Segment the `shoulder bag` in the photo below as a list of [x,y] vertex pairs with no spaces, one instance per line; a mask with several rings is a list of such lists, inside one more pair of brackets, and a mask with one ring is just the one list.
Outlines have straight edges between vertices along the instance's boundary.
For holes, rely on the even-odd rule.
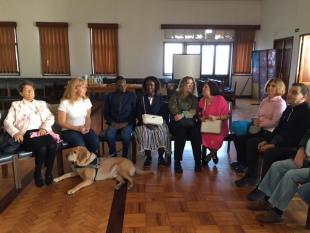
[[156,125],[158,126],[163,124],[163,117],[161,116],[149,114],[146,114],[145,102],[144,101],[144,96],[142,96],[143,105],[144,109],[144,114],[142,114],[142,118],[143,124]]

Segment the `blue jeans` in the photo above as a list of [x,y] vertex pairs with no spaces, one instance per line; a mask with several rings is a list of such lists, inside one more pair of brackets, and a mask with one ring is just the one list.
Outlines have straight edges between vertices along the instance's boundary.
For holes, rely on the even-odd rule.
[[310,204],[310,180],[308,180],[307,183],[303,184],[298,190],[298,192],[303,199],[303,200],[309,204]]
[[71,146],[83,146],[87,148],[90,152],[94,153],[98,153],[98,149],[100,145],[100,142],[98,137],[95,132],[91,129],[90,130],[87,134],[83,134],[77,131],[71,130],[67,130],[61,131],[61,137],[64,141],[68,142]]
[[105,133],[109,148],[109,152],[112,156],[116,155],[116,137],[119,132],[120,134],[122,139],[123,145],[123,155],[124,157],[128,157],[128,150],[132,135],[133,127],[132,125],[129,125],[124,128],[120,129],[116,129],[116,128],[110,126],[107,128]]

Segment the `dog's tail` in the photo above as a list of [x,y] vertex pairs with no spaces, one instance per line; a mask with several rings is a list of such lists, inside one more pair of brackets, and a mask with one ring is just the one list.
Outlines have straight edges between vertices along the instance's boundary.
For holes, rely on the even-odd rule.
[[153,172],[149,170],[147,171],[140,169],[136,167],[135,172],[136,174],[141,175],[149,174],[153,174]]

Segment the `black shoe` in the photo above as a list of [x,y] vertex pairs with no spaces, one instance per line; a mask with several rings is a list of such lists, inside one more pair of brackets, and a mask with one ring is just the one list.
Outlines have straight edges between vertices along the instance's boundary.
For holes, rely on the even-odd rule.
[[218,164],[219,160],[216,154],[212,157],[212,159],[214,163],[214,164]]
[[240,164],[236,167],[234,167],[234,170],[238,173],[245,173],[247,170],[247,166],[243,165],[244,164]]
[[256,188],[249,193],[247,195],[247,200],[252,201],[257,201],[263,199],[265,196],[265,194],[256,187]]
[[53,176],[51,175],[46,175],[45,178],[45,184],[47,185],[51,185],[53,182]]
[[151,157],[146,157],[146,159],[144,163],[145,168],[146,167],[151,165],[152,159]]
[[42,187],[44,184],[43,179],[40,175],[40,177],[36,177],[34,178],[35,184],[37,187]]
[[238,167],[240,163],[238,162],[233,162],[229,165],[233,168],[234,168]]
[[183,170],[180,162],[175,162],[175,163],[174,167],[175,173],[181,173],[179,174],[183,173]]
[[166,166],[166,162],[164,158],[162,157],[158,157],[158,165],[161,165]]
[[211,159],[211,155],[209,154],[206,156],[202,157],[202,166],[205,166],[209,164],[207,163],[209,163]]
[[255,186],[257,183],[257,179],[254,177],[248,176],[244,176],[244,177],[240,179],[235,181],[236,186],[239,187],[251,186]]

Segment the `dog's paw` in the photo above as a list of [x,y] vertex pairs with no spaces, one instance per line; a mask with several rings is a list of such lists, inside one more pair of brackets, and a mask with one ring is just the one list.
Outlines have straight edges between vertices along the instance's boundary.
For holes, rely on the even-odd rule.
[[54,178],[53,181],[55,183],[59,182],[61,180],[58,178]]
[[129,191],[133,189],[134,185],[128,185],[127,190]]
[[75,193],[76,192],[72,189],[71,189],[67,191],[67,194],[70,195]]

